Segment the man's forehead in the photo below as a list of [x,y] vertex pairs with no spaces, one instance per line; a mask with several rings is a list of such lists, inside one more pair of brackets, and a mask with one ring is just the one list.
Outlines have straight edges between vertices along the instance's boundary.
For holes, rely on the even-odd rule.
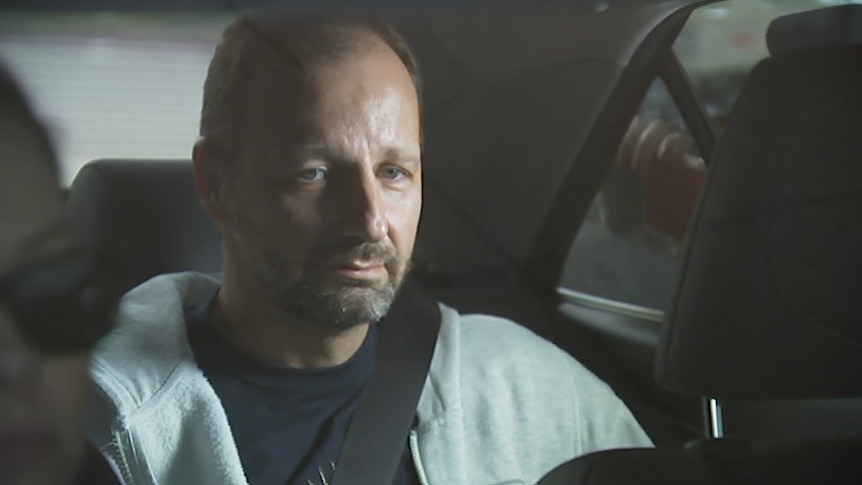
[[297,77],[276,77],[254,89],[259,109],[246,111],[251,116],[250,125],[258,125],[258,134],[277,137],[289,145],[330,146],[338,143],[338,136],[347,136],[351,131],[353,136],[373,137],[380,150],[397,150],[408,152],[417,148],[410,145],[418,144],[420,120],[416,95],[405,71],[395,76],[380,69],[374,64],[358,69],[356,65],[364,63],[363,56],[350,61],[313,65]]
[[280,67],[295,72],[302,72],[309,63],[332,61],[343,61],[381,46],[388,48],[387,44],[368,26],[360,22],[347,19],[325,21],[317,20],[285,18],[278,16],[274,18],[260,18],[256,17],[241,19],[225,31],[223,44],[234,45],[237,50],[236,55],[243,57],[250,61],[266,63],[275,60]]
[[[397,58],[385,44],[381,42],[369,48],[355,52],[352,56],[338,59],[315,57],[298,57],[276,52],[258,56],[252,68],[255,73],[249,77],[251,82],[246,87],[247,94],[256,99],[262,109],[289,111],[293,114],[297,114],[296,118],[305,122],[304,117],[310,112],[331,100],[331,92],[327,89],[332,87],[332,81],[341,79],[359,82],[356,66],[368,65],[382,54]],[[391,76],[378,72],[376,80],[385,85],[392,86],[398,81]],[[409,79],[405,69],[403,73]]]

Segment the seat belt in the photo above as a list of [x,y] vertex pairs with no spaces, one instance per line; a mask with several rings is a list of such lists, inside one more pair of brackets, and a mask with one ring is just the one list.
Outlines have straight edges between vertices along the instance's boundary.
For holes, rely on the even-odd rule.
[[381,320],[377,359],[367,394],[351,419],[330,485],[391,485],[413,423],[419,398],[427,376],[439,332],[441,316],[438,304],[415,289],[405,284],[387,315]]

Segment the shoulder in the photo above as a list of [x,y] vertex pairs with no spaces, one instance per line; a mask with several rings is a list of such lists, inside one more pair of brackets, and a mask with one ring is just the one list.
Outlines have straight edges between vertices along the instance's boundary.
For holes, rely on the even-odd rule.
[[218,280],[209,276],[192,273],[157,276],[132,290],[121,300],[118,310],[115,329],[101,341],[94,351],[90,367],[91,376],[101,393],[116,406],[121,413],[135,409],[163,389],[178,369],[185,365],[193,364],[191,351],[187,342],[184,321],[184,309],[209,295],[218,288]]
[[[649,440],[624,404],[609,386],[566,352],[519,324],[503,318],[487,315],[460,315],[451,309],[442,306],[443,320],[441,339],[457,342],[457,356],[450,356],[450,362],[457,362],[462,399],[476,407],[476,412],[499,414],[502,421],[520,421],[534,430],[542,429],[550,435],[564,434],[579,453],[605,448],[650,445]],[[493,407],[493,411],[483,411],[484,406]],[[440,341],[438,348],[446,347],[446,342]]]
[[498,367],[513,368],[515,375],[541,373],[546,375],[553,374],[569,376],[573,373],[595,379],[590,372],[567,353],[552,343],[520,324],[501,317],[483,314],[468,314],[462,315],[453,309],[440,305],[444,323],[441,328],[441,338],[456,341],[464,364],[471,365],[491,365]]

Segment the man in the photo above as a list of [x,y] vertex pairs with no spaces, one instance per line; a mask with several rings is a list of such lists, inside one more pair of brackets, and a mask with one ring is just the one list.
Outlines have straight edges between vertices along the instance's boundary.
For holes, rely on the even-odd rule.
[[[227,29],[211,63],[204,90],[200,139],[192,151],[201,203],[224,235],[225,268],[222,280],[191,273],[158,277],[132,291],[121,306],[118,329],[97,353],[92,369],[101,402],[90,433],[95,443],[119,462],[130,483],[282,484],[325,485],[335,470],[345,431],[373,373],[379,320],[385,316],[407,273],[422,206],[422,164],[419,81],[414,60],[402,39],[386,26],[360,21],[290,21],[276,16],[242,19]],[[649,445],[648,438],[613,392],[565,353],[511,322],[488,316],[463,317],[441,305],[442,321],[437,346],[395,481],[399,484],[531,483],[568,458],[601,448]]]
[[100,334],[93,325],[104,330],[110,319],[110,300],[98,299],[87,301],[81,298],[83,290],[96,289],[91,255],[76,242],[64,220],[63,195],[57,183],[56,163],[45,130],[33,115],[21,92],[7,73],[0,67],[0,481],[5,485],[42,485],[115,483],[105,464],[93,453],[84,469],[81,465],[85,458],[84,420],[88,383],[86,371],[90,348]]

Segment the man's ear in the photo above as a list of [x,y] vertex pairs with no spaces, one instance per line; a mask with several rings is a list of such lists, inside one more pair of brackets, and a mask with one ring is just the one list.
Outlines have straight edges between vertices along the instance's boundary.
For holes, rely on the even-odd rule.
[[225,222],[226,215],[225,192],[225,185],[223,177],[223,172],[204,138],[199,138],[194,145],[192,155],[196,188],[202,205],[211,218],[219,225]]

